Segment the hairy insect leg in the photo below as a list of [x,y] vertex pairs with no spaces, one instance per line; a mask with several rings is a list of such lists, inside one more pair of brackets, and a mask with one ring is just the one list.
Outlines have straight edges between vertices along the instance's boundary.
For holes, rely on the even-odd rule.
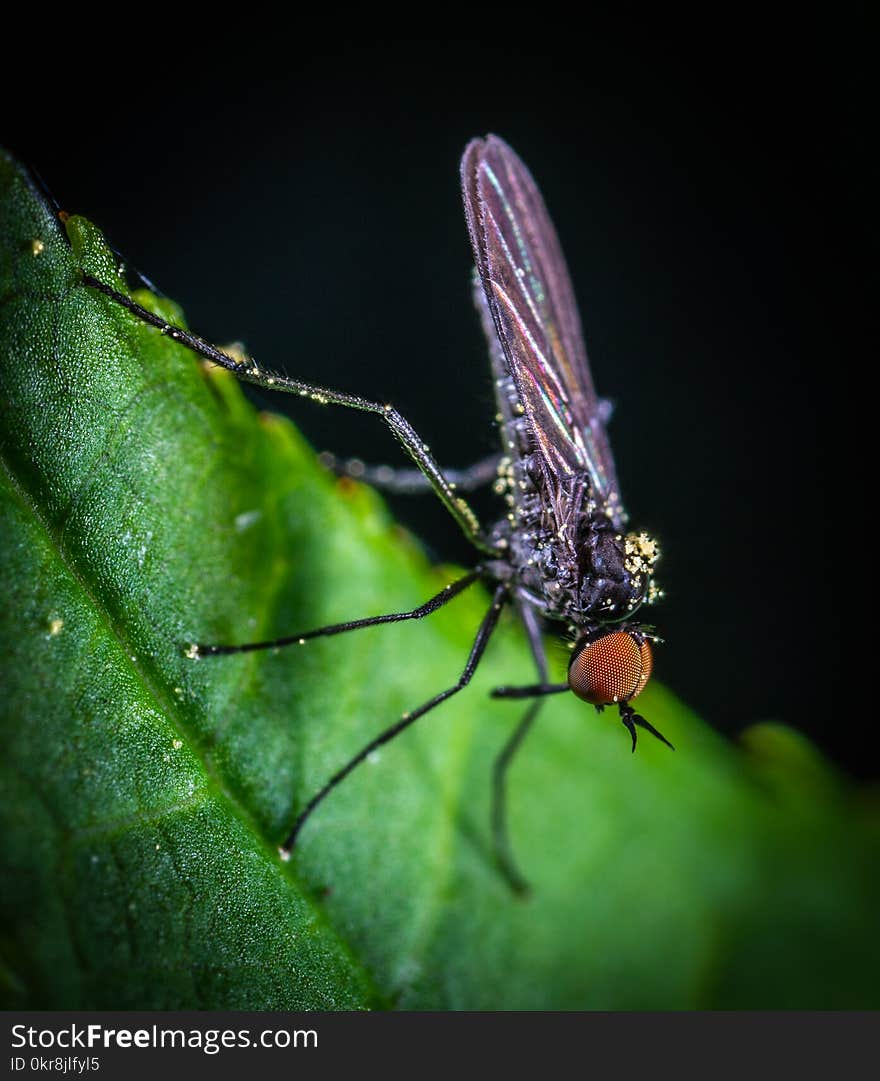
[[502,584],[495,589],[491,606],[481,622],[462,673],[456,684],[434,696],[415,710],[404,714],[400,719],[369,742],[339,770],[328,781],[307,803],[296,819],[280,850],[282,859],[288,860],[299,834],[309,817],[328,794],[356,768],[369,754],[395,737],[412,725],[418,719],[467,686],[478,666],[491,636],[497,625],[501,611],[507,599],[507,586]]
[[279,648],[294,644],[303,644],[307,641],[318,637],[335,635],[362,628],[414,619],[421,619],[447,604],[481,577],[482,571],[478,568],[447,586],[427,601],[413,610],[370,617],[329,625],[298,634],[289,635],[270,640],[249,643],[216,645],[194,644],[188,647],[187,655],[194,659],[200,657],[232,654]]
[[82,274],[84,285],[101,293],[130,312],[139,319],[205,359],[233,373],[241,380],[266,389],[296,394],[322,405],[337,405],[380,416],[413,460],[431,488],[474,545],[486,553],[495,553],[471,507],[458,495],[454,484],[450,483],[423,441],[404,417],[391,405],[307,383],[260,368],[252,358],[241,362],[192,332],[168,323],[123,294],[88,274]]
[[[423,494],[432,490],[432,485],[421,469],[406,469],[383,465],[377,466],[367,465],[358,458],[338,459],[333,453],[324,451],[319,456],[323,465],[337,475],[362,481],[380,490],[393,494]],[[497,480],[500,454],[493,454],[463,469],[443,469],[443,475],[452,487],[459,491],[474,491]]]
[[643,717],[635,712],[631,706],[625,703],[619,703],[619,709],[622,722],[629,732],[632,740],[632,752],[635,753],[637,742],[637,727],[646,730],[671,749],[675,749],[671,742]]
[[[543,705],[543,699],[533,702],[520,719],[512,733],[497,756],[493,765],[491,821],[494,853],[499,868],[516,894],[524,895],[529,892],[529,884],[520,871],[514,858],[509,835],[507,805],[507,777],[512,760],[525,739]],[[539,676],[545,682],[548,677],[548,669],[539,620],[533,608],[526,604],[520,604],[519,609]]]

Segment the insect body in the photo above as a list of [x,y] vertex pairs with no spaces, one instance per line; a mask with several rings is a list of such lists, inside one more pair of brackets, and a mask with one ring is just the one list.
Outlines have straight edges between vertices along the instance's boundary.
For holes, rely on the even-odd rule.
[[[629,620],[642,603],[658,598],[652,570],[659,554],[656,542],[645,534],[623,533],[625,520],[606,431],[607,406],[597,398],[589,371],[577,308],[558,239],[537,187],[523,163],[501,139],[473,140],[465,152],[461,169],[464,204],[478,278],[476,298],[489,344],[506,454],[502,481],[510,511],[492,532],[493,542],[505,551],[516,602],[524,615],[530,608],[544,618],[564,622],[576,639],[566,685],[547,684],[542,641],[533,631],[535,620],[525,620],[542,683],[529,688],[498,688],[495,696],[524,697],[569,689],[598,708],[615,703],[636,747],[636,725],[669,742],[628,704],[645,688],[653,663],[648,629]],[[496,799],[503,804],[503,787],[496,783]],[[525,730],[535,717],[526,713]],[[504,839],[502,850],[513,865]]]
[[[469,683],[506,604],[515,607],[523,621],[540,681],[528,686],[496,688],[495,698],[534,698],[496,760],[493,777],[493,835],[499,867],[516,890],[526,886],[511,855],[506,826],[506,773],[547,695],[569,690],[599,710],[615,705],[635,747],[638,726],[669,742],[630,705],[646,685],[652,669],[651,629],[633,620],[637,608],[660,595],[652,576],[659,548],[647,534],[628,532],[605,428],[609,410],[593,389],[572,289],[556,234],[533,179],[513,150],[496,135],[470,142],[461,165],[463,199],[476,268],[475,297],[489,345],[499,411],[503,453],[494,469],[482,462],[460,474],[442,470],[405,418],[390,405],[319,387],[264,370],[251,359],[237,360],[184,329],[172,326],[93,277],[84,276],[85,283],[129,309],[134,315],[250,383],[380,415],[415,462],[418,472],[359,467],[358,474],[380,486],[397,491],[433,490],[483,556],[475,569],[412,611],[363,618],[260,642],[231,645],[191,645],[188,654],[198,657],[272,648],[385,623],[425,617],[480,580],[491,586],[493,595],[458,681],[400,718],[357,752],[301,809],[279,851],[287,859],[304,824],[321,801],[370,754]],[[550,683],[542,636],[544,623],[562,624],[573,638],[574,646],[566,683]],[[505,514],[487,532],[460,493],[492,479],[506,503]]]

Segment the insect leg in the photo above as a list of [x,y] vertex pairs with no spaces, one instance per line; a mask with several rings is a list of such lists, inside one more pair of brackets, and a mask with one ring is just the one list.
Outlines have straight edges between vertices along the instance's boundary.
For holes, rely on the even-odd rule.
[[[370,466],[355,458],[340,460],[330,452],[321,452],[320,459],[326,468],[338,475],[360,480],[378,489],[395,494],[420,494],[430,491],[432,486],[423,472],[418,469],[394,468],[386,465]],[[498,475],[499,454],[493,454],[463,469],[444,469],[443,474],[452,487],[460,491],[473,491],[494,481]]]
[[[529,884],[520,872],[513,856],[509,835],[507,809],[507,775],[512,760],[525,739],[543,705],[543,700],[536,700],[526,710],[493,763],[491,820],[494,854],[499,867],[515,893],[523,895],[529,891]],[[547,681],[548,676],[546,657],[539,622],[531,606],[522,604],[520,610],[540,679]]]
[[529,706],[494,761],[492,777],[492,796],[491,819],[493,847],[496,860],[501,871],[515,893],[525,896],[529,891],[529,884],[519,871],[510,844],[507,815],[506,786],[507,774],[511,761],[527,735],[544,703],[537,699]]
[[325,636],[330,636],[362,628],[413,619],[420,619],[432,613],[452,600],[481,577],[483,571],[479,568],[452,583],[418,607],[412,610],[369,617],[321,627],[304,633],[284,636],[271,640],[239,644],[217,645],[193,644],[187,649],[187,655],[194,659],[200,657],[232,654],[278,648],[293,644],[301,644],[310,639]]
[[287,860],[306,821],[322,800],[370,754],[376,749],[393,739],[421,717],[464,688],[470,681],[479,664],[491,636],[497,625],[501,611],[507,599],[507,585],[501,584],[495,590],[491,605],[480,625],[471,648],[467,662],[456,684],[434,696],[415,710],[404,714],[398,721],[368,743],[338,771],[328,781],[308,802],[297,817],[289,834],[280,849],[282,859]]
[[504,686],[493,689],[490,693],[491,698],[519,699],[540,697],[564,692],[571,689],[568,683],[553,684],[547,683],[540,683],[531,685],[519,686]]
[[391,405],[303,382],[260,368],[254,360],[239,361],[192,332],[170,324],[138,304],[128,296],[115,290],[88,274],[83,274],[82,279],[85,285],[103,294],[132,313],[136,317],[211,362],[230,371],[243,381],[268,389],[297,394],[320,404],[338,405],[377,415],[381,417],[426,478],[427,482],[469,539],[483,552],[495,554],[472,509],[456,492],[454,485],[450,483],[425,444],[405,418]]

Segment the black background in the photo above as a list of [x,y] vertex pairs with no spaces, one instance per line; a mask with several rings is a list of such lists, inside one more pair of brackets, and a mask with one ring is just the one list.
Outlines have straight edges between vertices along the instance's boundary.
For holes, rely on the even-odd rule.
[[[807,732],[852,773],[876,776],[874,722],[855,700],[870,684],[869,636],[857,630],[875,575],[858,499],[849,488],[852,369],[877,345],[859,336],[865,290],[867,191],[859,106],[865,92],[854,45],[864,30],[839,15],[834,25],[768,24],[766,16],[752,25],[604,26],[533,28],[518,41],[337,41],[304,35],[296,50],[272,47],[268,30],[260,47],[159,34],[148,63],[80,37],[53,75],[41,71],[36,96],[8,95],[2,142],[38,170],[65,209],[91,216],[135,265],[184,306],[191,326],[218,343],[242,339],[262,364],[345,390],[395,401],[446,465],[462,465],[494,449],[489,369],[469,293],[470,258],[458,192],[458,159],[469,137],[495,130],[518,150],[538,180],[562,238],[574,280],[597,388],[617,404],[610,432],[631,523],[662,538],[665,602],[652,613],[667,643],[658,650],[656,674],[719,729],[732,733],[754,721],[778,718]],[[368,418],[263,396],[262,404],[289,411],[316,446],[377,461],[399,460],[387,431]],[[412,499],[394,506],[438,559],[470,562],[469,547],[433,503]]]

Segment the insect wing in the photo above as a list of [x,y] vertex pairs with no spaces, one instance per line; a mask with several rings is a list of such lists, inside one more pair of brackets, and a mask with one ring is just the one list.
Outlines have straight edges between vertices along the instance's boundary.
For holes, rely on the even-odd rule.
[[603,413],[591,379],[574,295],[559,241],[537,186],[523,163],[504,141],[493,135],[471,141],[464,154],[461,170],[464,205],[477,268],[501,345],[544,464],[548,482],[558,488],[567,488],[566,478],[587,472],[594,498],[605,504],[618,525],[624,516],[618,502],[616,474],[604,426]]

